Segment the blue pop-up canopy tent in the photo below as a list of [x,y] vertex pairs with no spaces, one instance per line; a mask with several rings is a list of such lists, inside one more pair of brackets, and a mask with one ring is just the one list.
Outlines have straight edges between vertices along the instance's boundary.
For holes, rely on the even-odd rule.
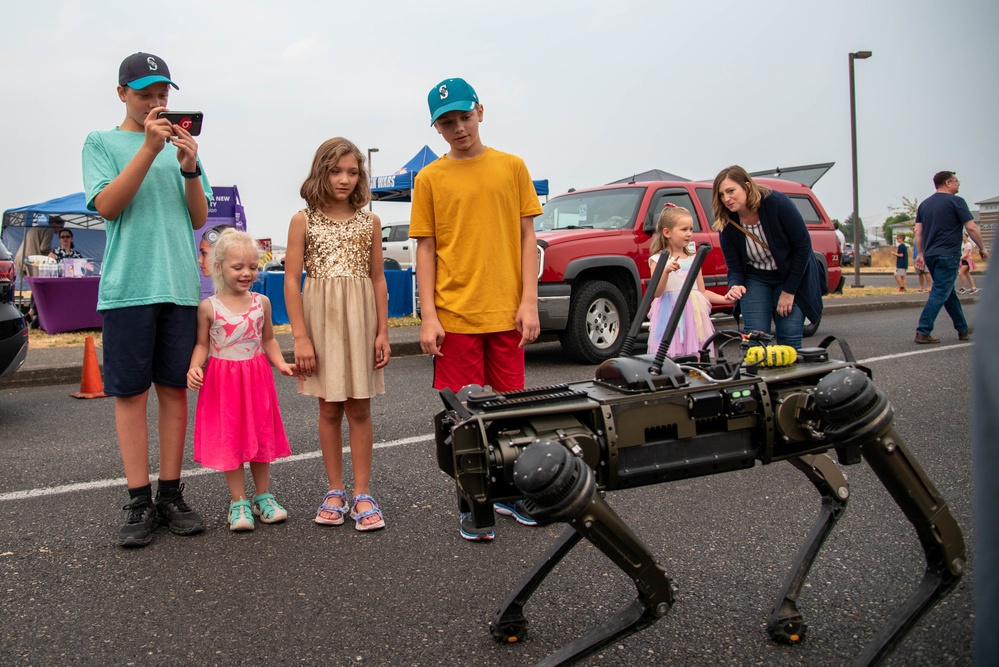
[[74,231],[74,246],[86,257],[100,260],[103,256],[105,242],[104,221],[100,215],[87,209],[85,196],[82,191],[36,204],[10,209],[3,213],[0,237],[10,252],[14,253],[20,247],[27,227],[48,225],[50,217],[57,216],[63,220],[65,227]]
[[391,175],[372,178],[371,191],[372,199],[377,201],[411,202],[411,194],[416,173],[426,165],[438,159],[438,157],[426,144],[416,155],[401,168]]
[[47,224],[49,216],[58,214],[69,227],[89,228],[98,226],[103,228],[104,222],[100,215],[86,209],[86,201],[84,193],[79,192],[40,203],[8,210],[3,213],[2,228],[17,226],[24,227]]
[[[65,227],[74,231],[74,246],[85,257],[100,261],[103,257],[106,239],[104,219],[95,212],[87,209],[85,193],[78,192],[36,204],[10,209],[3,213],[0,238],[11,253],[15,253],[20,246],[27,228],[48,225],[50,217],[57,216],[63,220]],[[228,187],[213,187],[213,199],[209,207],[209,216],[207,224],[195,233],[195,243],[199,243],[201,233],[215,225],[228,224],[246,230],[245,215],[236,186]]]
[[[385,201],[410,202],[415,178],[417,173],[428,164],[439,158],[426,144],[414,157],[401,168],[391,175],[374,177],[371,180],[371,193],[373,201]],[[532,181],[539,196],[549,194],[548,179]]]

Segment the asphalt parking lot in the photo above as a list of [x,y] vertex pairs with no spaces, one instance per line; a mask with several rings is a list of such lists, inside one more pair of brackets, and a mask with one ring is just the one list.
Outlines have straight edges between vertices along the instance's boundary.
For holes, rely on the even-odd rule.
[[[112,546],[124,501],[110,400],[77,401],[68,397],[72,384],[0,389],[0,429],[3,433],[0,503],[6,518],[0,526],[0,663],[16,665],[85,664],[222,665],[254,664],[532,665],[633,599],[634,585],[589,544],[578,547],[545,583],[527,608],[530,627],[527,641],[511,646],[495,644],[485,626],[492,612],[517,580],[563,530],[558,526],[526,528],[500,518],[494,543],[471,544],[457,538],[453,483],[437,469],[429,419],[441,404],[428,385],[429,365],[423,356],[400,356],[392,362],[388,393],[373,403],[376,437],[374,492],[386,510],[388,529],[374,534],[315,526],[310,519],[324,487],[315,434],[315,405],[296,394],[293,382],[278,377],[279,394],[295,457],[274,465],[273,490],[293,515],[285,526],[261,526],[249,535],[230,534],[224,521],[227,496],[221,476],[185,461],[186,494],[209,521],[205,534],[185,539],[160,530],[149,548],[129,551]],[[610,494],[609,501],[661,561],[679,587],[674,608],[663,620],[583,661],[587,665],[682,664],[841,665],[850,662],[918,580],[925,566],[911,527],[866,465],[847,467],[852,494],[849,508],[821,553],[799,601],[811,629],[805,643],[791,648],[770,643],[763,628],[774,595],[818,510],[818,496],[804,476],[785,463]],[[915,311],[879,309],[875,328],[866,311],[828,314],[821,333],[845,337],[893,402],[898,431],[952,508],[972,549],[968,382],[971,345],[949,339],[929,349],[911,344]],[[957,589],[926,616],[885,663],[901,665],[970,664],[974,559]],[[529,350],[528,383],[533,386],[591,378],[593,368],[565,363],[554,343]]]

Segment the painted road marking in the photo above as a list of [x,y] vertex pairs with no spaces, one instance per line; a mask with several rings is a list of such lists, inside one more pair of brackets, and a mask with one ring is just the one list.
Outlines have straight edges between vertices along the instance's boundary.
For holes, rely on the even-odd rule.
[[[20,500],[58,495],[103,488],[127,486],[126,478],[107,479],[50,487],[8,492],[0,494],[0,501]],[[867,364],[876,362],[893,360],[910,356],[935,353],[970,347],[973,343],[961,343],[858,360],[857,364]],[[434,441],[434,434],[426,434],[373,444],[375,449],[389,448]],[[321,457],[321,451],[317,450],[294,455],[278,460],[274,464],[281,464],[317,458]],[[186,478],[212,474],[222,474],[218,471],[204,468],[196,468],[182,471],[182,478]],[[349,455],[350,447],[344,447],[344,453]]]

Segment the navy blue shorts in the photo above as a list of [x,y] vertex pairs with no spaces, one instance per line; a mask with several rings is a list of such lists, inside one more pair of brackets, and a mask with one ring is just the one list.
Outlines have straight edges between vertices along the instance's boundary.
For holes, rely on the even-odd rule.
[[179,388],[187,388],[187,374],[197,334],[197,307],[176,305],[171,303],[154,304],[114,309],[103,311],[104,392],[110,396],[128,397],[138,395],[148,390],[152,383]]

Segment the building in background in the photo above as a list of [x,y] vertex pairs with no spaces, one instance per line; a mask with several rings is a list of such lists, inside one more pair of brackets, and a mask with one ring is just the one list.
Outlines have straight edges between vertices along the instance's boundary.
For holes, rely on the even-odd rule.
[[976,221],[979,226],[983,239],[987,246],[987,250],[991,250],[994,245],[994,240],[999,222],[999,196],[998,196],[974,203],[979,209],[974,212]]

